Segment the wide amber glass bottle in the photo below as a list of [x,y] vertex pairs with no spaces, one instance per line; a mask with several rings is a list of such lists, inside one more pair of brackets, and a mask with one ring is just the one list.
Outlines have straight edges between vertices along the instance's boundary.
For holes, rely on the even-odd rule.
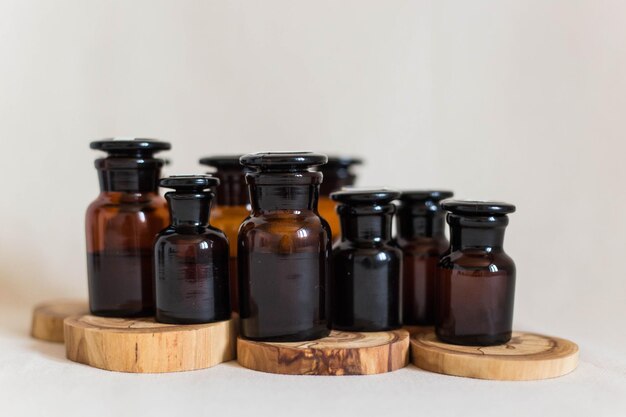
[[338,191],[344,187],[349,187],[354,185],[356,181],[356,174],[350,169],[355,165],[362,164],[362,160],[358,158],[348,157],[336,157],[332,156],[328,158],[328,162],[317,169],[323,174],[323,181],[320,186],[319,209],[320,215],[329,223],[333,237],[333,242],[338,242],[340,239],[340,220],[336,210],[337,204],[330,198],[330,194],[335,191]]
[[228,155],[226,156],[213,156],[200,159],[200,163],[214,168],[216,170],[211,174],[220,180],[219,186],[215,187],[216,197],[213,201],[210,220],[212,225],[225,233],[229,241],[230,249],[230,278],[231,306],[234,312],[238,310],[237,257],[237,241],[240,224],[250,215],[250,205],[245,176],[246,169],[241,165],[240,160],[241,155]]
[[302,341],[320,338],[328,335],[326,303],[326,288],[331,250],[330,229],[328,224],[317,212],[319,186],[323,175],[318,172],[311,172],[310,168],[324,164],[327,159],[325,155],[307,152],[265,153],[244,155],[241,159],[241,163],[255,171],[245,174],[250,191],[252,213],[241,225],[238,241],[238,274],[239,278],[241,335],[247,339],[281,341]]
[[434,289],[438,263],[441,256],[450,246],[445,234],[445,211],[440,208],[439,204],[441,200],[452,197],[453,193],[449,191],[403,191],[400,197],[396,217],[396,227],[397,231],[396,242],[403,252],[403,324],[408,325],[416,325],[429,326],[434,325],[435,317],[435,294]]
[[86,215],[86,238],[90,311],[96,315],[118,317],[146,316],[154,314],[153,245],[156,234],[170,222],[166,202],[158,193],[158,182],[163,161],[154,157],[155,152],[170,149],[170,143],[145,139],[129,140],[100,140],[91,143],[90,148],[107,152],[109,156],[95,160],[100,182],[100,195],[88,207]]
[[515,206],[507,203],[493,202],[445,200],[441,205],[443,209],[448,211],[447,220],[450,226],[450,247],[439,263],[436,285],[436,333],[440,340],[451,344],[488,346],[506,343],[511,339],[514,302],[515,282],[515,263],[504,251],[503,244],[505,229],[509,221],[507,214],[515,212]]
[[331,320],[333,329],[348,331],[382,331],[396,329],[402,325],[401,316],[401,279],[402,251],[391,243],[391,225],[395,207],[392,203],[401,193],[387,189],[356,190],[333,192],[330,197],[339,203],[338,210],[341,221],[341,242],[334,244],[332,256],[332,271],[330,288]]
[[208,176],[173,176],[160,180],[160,186],[176,190],[165,194],[169,207],[172,220],[170,226],[160,232],[154,246],[156,275],[155,279],[156,291],[156,318],[158,322],[186,324],[214,322],[229,319],[231,315],[228,266],[229,250],[228,240],[223,232],[209,224],[210,201],[213,197],[213,193],[206,190],[219,184],[219,179]]

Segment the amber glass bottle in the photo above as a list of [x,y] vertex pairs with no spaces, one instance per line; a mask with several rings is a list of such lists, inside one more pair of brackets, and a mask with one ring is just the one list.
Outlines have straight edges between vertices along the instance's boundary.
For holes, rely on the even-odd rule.
[[311,167],[318,166],[326,162],[327,156],[308,152],[266,153],[244,155],[240,161],[255,172],[245,174],[250,191],[252,212],[250,217],[241,225],[238,241],[238,268],[239,280],[241,336],[254,340],[297,341],[317,339],[328,335],[325,288],[327,284],[331,248],[330,229],[327,222],[317,212],[318,196],[322,173],[309,171]]
[[436,283],[436,334],[442,341],[453,344],[486,346],[507,343],[511,337],[514,301],[515,279],[515,263],[503,250],[504,233],[509,220],[507,214],[515,212],[515,206],[505,203],[493,202],[447,200],[441,203],[443,209],[448,211],[447,220],[450,226],[450,248],[439,261],[438,276]]
[[213,156],[200,159],[199,163],[215,168],[213,175],[220,180],[220,184],[215,189],[216,196],[211,211],[211,224],[225,233],[229,241],[230,249],[230,278],[231,306],[234,312],[238,310],[237,259],[237,241],[240,224],[250,215],[250,208],[248,190],[245,180],[245,169],[239,161],[241,155],[231,155],[229,156]]
[[434,288],[438,262],[440,257],[449,247],[449,243],[445,235],[445,213],[439,206],[439,201],[454,196],[451,191],[403,191],[400,197],[396,219],[397,236],[396,243],[403,251],[403,324],[408,325],[418,325],[427,326],[434,325],[435,310],[434,306],[435,300]]
[[107,152],[109,156],[95,160],[99,177],[101,193],[88,207],[86,215],[86,239],[90,311],[96,315],[118,317],[146,316],[154,314],[153,245],[156,234],[170,222],[165,200],[158,193],[158,182],[163,161],[154,157],[155,152],[170,149],[170,143],[145,139],[129,140],[103,140],[92,142],[90,148]]
[[204,190],[219,185],[219,179],[208,176],[172,176],[159,181],[162,187],[175,189],[164,196],[168,202],[172,221],[169,227],[160,232],[154,246],[156,280],[156,318],[158,322],[183,324],[204,323],[225,320],[231,316],[228,267],[229,247],[226,235],[220,230],[209,225],[210,202],[214,193]]
[[336,210],[336,204],[330,197],[331,193],[339,190],[344,187],[349,187],[354,185],[356,181],[356,176],[351,170],[351,166],[362,164],[362,160],[358,158],[346,157],[334,157],[330,156],[327,163],[317,169],[323,173],[323,181],[320,187],[319,210],[320,215],[329,223],[333,237],[333,242],[338,242],[340,239],[340,220]]
[[365,190],[355,189],[332,193],[331,198],[339,203],[338,210],[341,221],[341,241],[333,246],[330,293],[332,329],[348,331],[383,331],[399,328],[401,324],[401,271],[402,251],[391,244],[391,224],[395,207],[392,203],[401,193],[387,189]]

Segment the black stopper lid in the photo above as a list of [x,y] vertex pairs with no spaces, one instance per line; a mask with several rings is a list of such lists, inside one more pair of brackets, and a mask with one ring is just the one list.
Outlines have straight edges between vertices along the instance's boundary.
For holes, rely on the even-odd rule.
[[240,170],[242,169],[240,161],[241,155],[216,155],[218,156],[205,157],[200,159],[199,162],[201,165],[205,165],[219,169],[235,169]]
[[169,188],[173,189],[177,192],[201,192],[212,187],[219,185],[219,179],[206,175],[182,175],[178,176],[172,176],[164,178],[160,180],[160,186],[164,188]]
[[329,170],[338,169],[345,169],[349,168],[354,165],[359,165],[363,163],[362,159],[357,157],[339,156],[328,156],[328,161],[324,166],[324,170],[328,168]]
[[138,138],[130,139],[125,139],[111,138],[94,141],[90,143],[90,148],[107,152],[112,156],[145,156],[152,155],[157,152],[171,149],[171,143],[153,139]]
[[331,199],[340,203],[348,205],[386,205],[397,199],[400,195],[399,191],[384,188],[374,189],[355,188],[353,189],[344,189],[330,194]]
[[408,190],[406,191],[402,191],[399,200],[410,203],[411,202],[437,202],[451,197],[455,194],[451,191],[443,190]]
[[441,207],[446,210],[454,214],[473,216],[503,215],[515,212],[516,208],[513,204],[503,202],[487,201],[455,200],[446,200],[441,202]]
[[245,166],[263,171],[288,172],[299,171],[303,171],[313,167],[325,164],[328,160],[327,155],[311,152],[266,152],[264,153],[255,153],[245,155],[240,158],[240,163]]

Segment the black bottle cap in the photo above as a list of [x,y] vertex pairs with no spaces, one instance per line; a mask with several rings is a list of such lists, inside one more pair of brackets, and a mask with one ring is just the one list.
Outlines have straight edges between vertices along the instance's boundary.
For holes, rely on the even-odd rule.
[[311,152],[266,152],[264,153],[257,153],[244,155],[240,159],[241,164],[245,166],[263,171],[289,172],[296,171],[303,171],[309,168],[325,164],[328,160],[327,155]]
[[354,188],[353,189],[347,188],[340,191],[334,192],[330,194],[331,199],[340,203],[348,205],[386,205],[397,199],[400,195],[399,191],[384,188],[376,189]]
[[337,169],[345,169],[349,168],[354,165],[359,165],[363,163],[362,159],[357,157],[337,156],[328,156],[328,162],[324,165],[323,169],[328,169],[332,170]]
[[455,200],[445,200],[440,203],[442,208],[454,214],[470,216],[504,215],[515,212],[516,208],[513,204],[503,202],[487,201]]
[[406,191],[402,191],[399,200],[406,202],[428,202],[426,201],[437,202],[451,197],[455,194],[451,191],[443,190],[408,190]]
[[146,139],[142,138],[126,139],[111,138],[94,141],[90,143],[90,148],[104,151],[113,156],[140,156],[151,155],[157,152],[171,149],[171,143],[153,139]]
[[212,167],[219,169],[242,169],[240,161],[242,155],[220,155],[208,157],[201,158],[199,161],[200,164]]
[[169,188],[173,189],[177,192],[201,192],[212,187],[219,185],[219,179],[208,175],[181,175],[177,176],[172,176],[164,178],[160,180],[160,186],[164,188]]

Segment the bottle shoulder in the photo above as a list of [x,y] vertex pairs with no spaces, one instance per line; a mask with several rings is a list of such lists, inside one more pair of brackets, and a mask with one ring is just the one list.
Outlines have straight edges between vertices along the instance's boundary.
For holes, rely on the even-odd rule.
[[129,212],[133,213],[140,212],[163,211],[167,212],[167,202],[161,195],[153,193],[145,194],[139,193],[135,194],[127,193],[102,193],[90,203],[87,209],[87,214],[95,215],[100,213],[113,212],[120,213]]
[[198,242],[229,242],[224,232],[216,228],[210,226],[208,227],[203,226],[197,227],[175,227],[171,225],[159,232],[157,238],[157,242],[159,241],[166,242],[164,241],[175,242],[181,241]]
[[439,261],[439,266],[446,269],[471,269],[506,270],[511,272],[515,272],[515,264],[512,258],[502,250],[495,250],[489,251],[469,248],[471,249],[467,249],[454,251],[444,254]]
[[356,254],[370,256],[375,256],[379,254],[388,254],[389,256],[400,257],[402,256],[402,250],[390,242],[385,242],[370,244],[361,244],[346,240],[344,240],[336,243],[333,247],[333,254]]

